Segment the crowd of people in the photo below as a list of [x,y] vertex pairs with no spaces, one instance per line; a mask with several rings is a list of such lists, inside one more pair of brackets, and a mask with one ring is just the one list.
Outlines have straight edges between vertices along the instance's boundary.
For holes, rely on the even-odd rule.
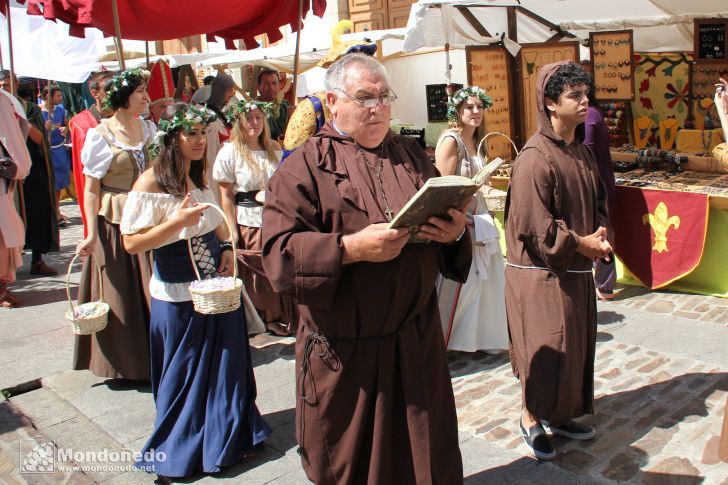
[[[522,389],[521,433],[536,458],[549,461],[557,454],[552,434],[578,440],[592,439],[596,430],[575,420],[593,411],[597,298],[611,298],[615,279],[608,208],[615,192],[603,122],[594,104],[592,76],[579,65],[565,61],[542,67],[537,82],[538,132],[533,134],[514,163],[505,209],[505,235],[501,235],[485,197],[506,195],[486,184],[465,205],[431,217],[415,233],[422,243],[410,243],[410,229],[391,229],[388,223],[429,178],[444,175],[474,176],[486,163],[478,148],[491,98],[477,85],[461,89],[448,100],[449,128],[439,137],[433,162],[415,140],[390,131],[391,105],[397,100],[385,68],[371,56],[358,52],[346,54],[327,69],[325,91],[307,99],[289,127],[290,106],[281,98],[279,73],[265,69],[256,76],[259,95],[237,97],[234,78],[220,71],[185,102],[174,101],[170,69],[161,61],[148,72],[138,68],[116,73],[97,73],[88,80],[94,103],[68,121],[58,88],[48,87],[42,107],[22,97],[0,94],[3,160],[0,196],[0,302],[7,307],[21,303],[9,291],[24,248],[32,252],[31,274],[56,275],[41,256],[59,248],[59,191],[74,181],[84,224],[84,237],[74,250],[84,258],[79,291],[80,303],[103,299],[111,306],[105,330],[76,338],[73,369],[90,369],[96,376],[151,382],[157,413],[153,431],[136,466],[166,477],[186,477],[198,472],[213,473],[255,455],[272,431],[258,410],[248,335],[267,331],[279,335],[296,335],[296,439],[305,474],[315,483],[461,483],[463,475],[454,398],[446,350],[507,352]],[[216,314],[201,314],[193,307],[189,286],[195,279],[232,276],[237,261],[243,285],[243,303],[240,309]],[[722,121],[728,118],[724,94],[715,95]],[[294,140],[284,161],[280,141]],[[72,143],[71,157],[64,144],[68,126]],[[508,251],[504,260],[499,241],[504,236]],[[16,200],[22,203],[24,221],[16,210]]]

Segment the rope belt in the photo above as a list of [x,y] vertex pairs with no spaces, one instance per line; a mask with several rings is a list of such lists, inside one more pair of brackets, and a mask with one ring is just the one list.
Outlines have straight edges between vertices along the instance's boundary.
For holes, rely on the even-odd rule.
[[[506,261],[506,265],[509,266],[521,269],[536,269],[549,271],[548,268],[537,266],[529,266],[517,265]],[[590,274],[594,271],[590,270],[567,270],[567,273],[585,274],[588,273]]]
[[[380,341],[395,335],[411,324],[416,319],[411,319],[394,331],[383,335],[367,337],[333,337],[329,338],[316,331],[309,333],[305,340],[300,372],[297,377],[298,396],[301,404],[300,435],[300,442],[296,452],[301,456],[305,456],[304,444],[305,420],[304,403],[315,404],[316,400],[316,391],[315,382],[311,372],[311,357],[316,351],[316,355],[327,368],[333,372],[338,372],[341,367],[341,362],[331,348],[330,341],[335,342],[369,342]],[[310,387],[310,392],[306,390],[308,383]]]

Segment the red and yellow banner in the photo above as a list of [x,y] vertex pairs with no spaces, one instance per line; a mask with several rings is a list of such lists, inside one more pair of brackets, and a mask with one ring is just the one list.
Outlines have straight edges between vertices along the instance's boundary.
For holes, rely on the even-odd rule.
[[644,284],[653,289],[661,288],[689,274],[699,265],[703,252],[708,223],[709,201],[707,195],[692,193],[617,186],[613,213],[610,218],[615,231],[615,251],[629,271]]

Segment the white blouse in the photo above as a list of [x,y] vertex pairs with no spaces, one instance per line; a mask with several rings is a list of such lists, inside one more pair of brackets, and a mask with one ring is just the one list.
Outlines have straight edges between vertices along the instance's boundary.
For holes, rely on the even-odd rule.
[[[254,160],[262,168],[261,173],[257,174],[252,173],[232,142],[226,142],[218,153],[213,168],[213,179],[218,182],[233,183],[233,195],[239,192],[247,192],[255,190],[265,190],[268,181],[276,169],[277,164],[282,155],[282,151],[276,151],[276,160],[269,160],[267,152],[263,150],[251,151]],[[237,221],[239,225],[250,227],[262,227],[262,206],[249,208],[237,206]]]
[[[146,228],[154,227],[170,219],[181,203],[180,199],[169,194],[134,191],[130,191],[124,207],[120,230],[124,235],[135,234]],[[183,229],[166,240],[160,247],[182,240],[205,234],[213,230],[223,222],[222,215],[213,209],[207,208],[197,224]],[[180,302],[192,300],[188,288],[190,283],[168,283],[158,280],[153,273],[150,282],[150,295],[156,299],[171,302]],[[210,189],[205,190],[195,189],[190,192],[190,206],[196,203],[211,203],[217,205],[214,195]]]
[[84,174],[100,180],[105,176],[112,161],[113,155],[110,145],[98,130],[104,130],[108,137],[115,146],[122,150],[138,151],[142,150],[150,138],[153,137],[157,130],[156,126],[152,121],[146,120],[140,120],[143,128],[143,141],[137,145],[131,146],[118,141],[111,131],[107,127],[103,120],[97,128],[88,130],[81,152],[81,161],[84,167],[83,172]]

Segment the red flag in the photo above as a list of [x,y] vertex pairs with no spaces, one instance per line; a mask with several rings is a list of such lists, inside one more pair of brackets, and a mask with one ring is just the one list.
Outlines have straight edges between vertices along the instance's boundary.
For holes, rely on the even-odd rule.
[[703,252],[708,222],[709,204],[708,195],[701,194],[617,186],[614,207],[614,213],[610,219],[614,227],[615,237],[615,250],[629,271],[648,287],[654,289],[663,287],[689,274],[699,265]]

